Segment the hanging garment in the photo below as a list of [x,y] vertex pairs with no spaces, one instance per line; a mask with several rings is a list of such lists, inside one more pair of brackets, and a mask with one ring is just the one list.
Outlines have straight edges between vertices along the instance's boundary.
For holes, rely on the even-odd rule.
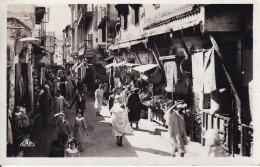
[[114,84],[115,88],[121,87],[122,84],[121,83],[120,78],[114,78]]
[[177,66],[175,61],[168,61],[170,62],[165,62],[164,64],[165,74],[166,72],[167,85],[165,89],[168,92],[173,92],[174,90],[174,85],[177,84],[178,80]]
[[203,91],[203,70],[204,72],[203,66],[204,68],[203,63],[203,56],[204,56],[203,52],[198,52],[200,53],[196,53],[192,55],[192,74],[193,88],[194,92],[195,92],[199,93]]
[[206,93],[210,93],[215,90],[216,90],[216,83],[215,68],[215,64],[214,49],[210,49],[210,50],[204,53],[204,65],[203,82],[203,92]]

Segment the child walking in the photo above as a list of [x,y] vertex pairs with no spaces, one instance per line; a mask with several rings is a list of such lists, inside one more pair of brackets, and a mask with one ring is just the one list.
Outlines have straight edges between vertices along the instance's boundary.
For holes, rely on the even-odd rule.
[[73,137],[74,138],[70,138],[68,141],[68,148],[66,149],[64,155],[65,153],[65,157],[80,157],[80,154],[77,148],[76,149],[77,145],[77,142],[75,138]]
[[74,136],[75,138],[78,142],[78,148],[81,153],[83,150],[82,143],[86,141],[88,135],[87,134],[87,127],[85,119],[82,114],[81,110],[80,109],[75,119],[74,132]]
[[222,142],[222,140],[219,135],[218,131],[214,129],[211,129],[207,131],[205,135],[206,137],[206,145],[209,146],[209,150],[208,155],[210,157],[226,157],[228,156],[226,151],[223,147]]

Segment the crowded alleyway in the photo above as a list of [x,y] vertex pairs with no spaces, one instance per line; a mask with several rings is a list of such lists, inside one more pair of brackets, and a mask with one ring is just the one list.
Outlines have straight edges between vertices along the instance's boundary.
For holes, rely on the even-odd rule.
[[[94,103],[94,99],[88,95],[86,104],[87,108],[87,112],[83,114],[85,119],[86,119],[88,136],[87,142],[83,143],[83,147],[84,151],[80,153],[82,157],[162,157],[171,156],[171,150],[172,150],[168,134],[167,129],[154,122],[152,123],[145,119],[141,119],[139,124],[140,129],[135,129],[134,135],[125,136],[123,143],[123,147],[118,147],[116,144],[116,140],[113,134],[112,130],[112,126],[110,124],[110,115],[106,101],[103,104],[101,112],[102,116],[98,117],[95,114]],[[51,141],[57,139],[57,133],[55,128],[52,124],[52,118],[50,115],[48,122],[48,126],[42,129],[38,129],[38,127],[35,127],[31,137],[31,141],[35,144],[35,147],[30,148],[26,148],[24,152],[24,157],[48,157],[49,152],[51,148]],[[187,152],[186,157],[200,157],[205,155],[205,149],[198,143],[193,142],[189,142],[189,144],[187,147]],[[70,110],[67,109],[65,113],[70,124],[72,129],[75,119],[75,106]]]
[[185,4],[177,5],[155,4],[72,4],[41,6],[34,4],[23,5],[9,4],[7,12],[7,133],[6,153],[7,157],[76,157],[145,158],[154,161],[163,157],[174,161],[180,157],[194,157],[194,159],[206,157],[223,157],[252,156],[254,151],[253,106],[253,23],[253,4]]

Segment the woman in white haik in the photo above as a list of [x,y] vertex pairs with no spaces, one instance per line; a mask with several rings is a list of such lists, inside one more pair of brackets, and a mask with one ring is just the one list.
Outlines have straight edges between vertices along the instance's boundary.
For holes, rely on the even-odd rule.
[[111,122],[111,123],[113,127],[115,137],[116,135],[117,140],[117,144],[118,146],[122,146],[122,139],[124,134],[132,134],[133,132],[133,130],[130,125],[128,118],[128,112],[126,107],[124,103],[123,102],[122,96],[118,95],[116,95],[115,98],[115,103],[113,107],[111,108],[110,112],[112,113]]
[[81,153],[83,151],[82,144],[84,141],[85,143],[88,135],[87,134],[87,127],[85,119],[82,115],[82,111],[81,113],[80,109],[75,119],[74,132],[74,136],[78,143],[78,149]]
[[174,157],[176,156],[175,152],[180,152],[180,156],[183,157],[186,152],[185,147],[188,143],[185,127],[184,116],[185,109],[187,106],[188,105],[181,101],[179,102],[170,108],[165,112],[164,118],[166,121],[167,126],[168,124],[169,129],[169,133],[172,140],[172,144],[174,147],[172,156]]

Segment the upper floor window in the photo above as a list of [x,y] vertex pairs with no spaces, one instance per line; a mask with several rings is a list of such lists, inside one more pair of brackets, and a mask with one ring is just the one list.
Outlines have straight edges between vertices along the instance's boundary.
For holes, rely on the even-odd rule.
[[138,4],[133,4],[131,5],[130,5],[132,10],[131,11],[131,23],[137,25],[139,24],[139,14],[140,6],[142,5]]

